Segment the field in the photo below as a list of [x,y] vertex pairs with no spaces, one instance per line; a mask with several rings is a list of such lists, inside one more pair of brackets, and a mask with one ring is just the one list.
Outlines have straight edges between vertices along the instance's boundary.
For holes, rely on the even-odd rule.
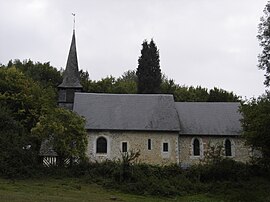
[[99,185],[86,183],[81,180],[76,178],[60,179],[52,179],[20,180],[9,180],[0,178],[0,201],[3,202],[89,202],[98,202],[115,201],[146,202],[158,202],[173,201],[200,202],[223,201],[216,199],[212,198],[206,195],[198,195],[181,197],[171,198],[159,198],[151,196],[143,196],[127,194],[115,191],[116,190],[108,190],[103,188]]

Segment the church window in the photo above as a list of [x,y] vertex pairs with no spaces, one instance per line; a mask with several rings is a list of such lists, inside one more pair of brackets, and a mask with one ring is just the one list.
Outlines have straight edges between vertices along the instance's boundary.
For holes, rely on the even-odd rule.
[[198,139],[196,137],[193,142],[193,155],[196,156],[200,156],[200,143]]
[[122,142],[122,152],[127,152],[127,142]]
[[168,152],[168,143],[163,143],[163,152]]
[[151,139],[148,139],[148,150],[151,150],[152,148]]
[[107,142],[106,138],[102,137],[99,137],[97,140],[96,149],[96,153],[107,153]]
[[225,142],[225,156],[232,156],[232,154],[231,141],[228,139],[226,139]]

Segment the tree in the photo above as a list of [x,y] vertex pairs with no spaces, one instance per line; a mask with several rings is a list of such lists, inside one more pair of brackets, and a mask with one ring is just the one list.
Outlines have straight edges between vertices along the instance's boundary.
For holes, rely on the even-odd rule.
[[[21,157],[17,161],[25,161],[21,163],[31,162],[28,165],[37,165],[40,147],[41,143],[41,139],[31,136],[30,130],[36,125],[41,115],[42,116],[56,106],[55,99],[55,93],[53,89],[49,87],[46,88],[41,86],[38,82],[35,82],[30,78],[26,76],[19,70],[13,66],[9,68],[6,67],[0,68],[0,100],[1,106],[8,110],[8,114],[10,114],[10,118],[6,118],[7,120],[14,121],[17,129],[13,131],[2,133],[3,146],[8,145],[8,153],[14,157],[7,158],[6,162],[10,159],[18,159],[13,156]],[[0,125],[0,131],[5,131],[4,125]],[[18,163],[19,168],[23,166]],[[22,150],[23,147],[28,149],[26,150]],[[6,141],[10,142],[8,144],[4,142]]]
[[257,37],[260,43],[259,43],[262,48],[262,52],[258,57],[258,65],[259,69],[266,70],[265,77],[266,78],[264,84],[268,87],[270,84],[270,2],[268,2],[265,7],[263,11],[264,12],[264,16],[262,17],[261,18],[258,28],[259,28]]
[[25,175],[30,174],[31,170],[36,164],[37,157],[34,152],[29,145],[29,136],[27,136],[22,125],[12,117],[11,111],[5,107],[0,105],[0,151],[1,149],[0,156],[0,172],[1,176],[13,177],[21,175]]
[[265,161],[269,166],[270,164],[270,98],[266,96],[262,96],[264,97],[260,97],[257,99],[253,99],[251,100],[247,103],[242,105],[241,107],[241,111],[243,115],[243,119],[241,120],[244,133],[243,133],[246,140],[248,144],[252,146],[254,148],[262,152],[264,162]]
[[238,96],[237,96],[232,92],[228,92],[222,89],[217,89],[219,88],[214,87],[214,89],[211,89],[209,93],[209,97],[207,101],[210,102],[239,102],[239,100],[240,100]]
[[46,111],[56,106],[55,99],[55,92],[50,88],[44,88],[39,85],[39,83],[35,82],[30,78],[29,78],[16,68],[12,67],[13,68],[0,68],[0,102],[12,112],[14,119],[20,123],[25,128],[26,132],[30,132],[31,128],[35,125],[39,117]]
[[138,82],[137,89],[138,93],[145,94],[156,93],[160,93],[161,82],[162,82],[161,78],[160,61],[159,56],[159,52],[157,49],[157,47],[152,39],[149,44],[146,40],[145,40],[142,45],[141,55],[138,60],[138,67],[136,73],[136,74],[138,78]]
[[125,72],[124,72],[122,76],[118,78],[118,82],[120,79],[120,81],[127,82],[137,82],[137,78],[136,71],[134,70],[129,70]]
[[6,67],[12,67],[14,66],[19,70],[25,74],[23,75],[25,75],[45,87],[51,87],[56,88],[62,81],[62,79],[61,72],[59,71],[55,68],[51,66],[49,62],[43,63],[38,62],[34,62],[30,60],[25,60],[22,62],[19,60],[14,60],[14,63],[11,59]]
[[87,143],[87,134],[85,128],[85,120],[80,116],[74,112],[63,108],[56,108],[51,111],[45,115],[40,117],[39,121],[36,125],[31,131],[33,135],[43,140],[48,140],[54,151],[58,154],[59,164],[61,167],[65,158],[71,159],[76,158],[85,159],[85,154]]

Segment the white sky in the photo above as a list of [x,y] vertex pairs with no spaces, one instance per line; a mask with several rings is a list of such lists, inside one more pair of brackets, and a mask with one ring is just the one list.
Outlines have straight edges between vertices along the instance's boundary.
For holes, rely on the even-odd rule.
[[0,0],[0,63],[5,64],[11,59],[30,59],[34,61],[45,62],[50,61],[51,65],[59,69],[65,67],[71,39],[73,23],[71,12],[76,13],[76,37],[79,68],[89,71],[91,79],[96,80],[111,75],[117,77],[129,69],[136,69],[143,40],[153,38],[160,51],[161,69],[169,78],[173,78],[179,85],[196,86],[200,85],[207,88],[217,87],[232,91],[238,95],[249,98],[264,93],[264,71],[257,69],[257,56],[261,51],[257,37],[259,20],[263,13],[267,0]]

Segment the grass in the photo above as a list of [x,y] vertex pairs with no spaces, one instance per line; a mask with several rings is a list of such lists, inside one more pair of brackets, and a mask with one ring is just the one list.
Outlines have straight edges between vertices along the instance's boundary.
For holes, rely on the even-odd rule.
[[109,201],[152,202],[178,201],[181,202],[207,202],[222,201],[203,194],[199,195],[188,196],[172,198],[160,198],[152,196],[142,196],[122,193],[114,190],[108,190],[103,188],[99,185],[92,183],[93,184],[86,183],[81,180],[76,178],[60,179],[55,179],[51,178],[47,179],[39,179],[17,180],[9,180],[0,178],[0,201],[3,202],[89,202],[103,202]]

